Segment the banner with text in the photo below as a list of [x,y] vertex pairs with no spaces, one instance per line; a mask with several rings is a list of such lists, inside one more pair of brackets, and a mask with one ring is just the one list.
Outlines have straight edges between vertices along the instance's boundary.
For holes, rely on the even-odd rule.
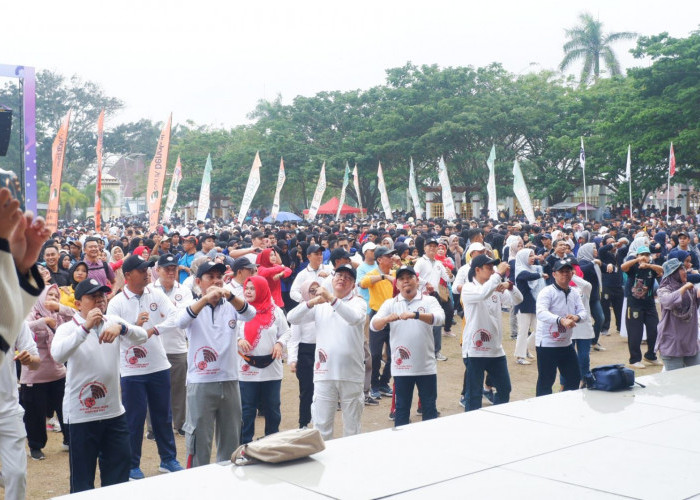
[[196,217],[198,221],[204,221],[209,210],[210,204],[210,193],[211,175],[212,167],[211,154],[209,154],[207,158],[201,184]]
[[238,216],[239,223],[243,224],[248,211],[255,195],[260,184],[260,174],[261,162],[258,151],[256,153],[253,164],[249,176]]
[[46,226],[52,233],[56,231],[58,226],[59,203],[61,187],[62,170],[65,157],[65,151],[69,127],[71,111],[69,110],[64,119],[59,129],[52,146],[52,172],[46,221]]
[[163,222],[169,222],[172,212],[177,200],[179,183],[182,179],[182,169],[180,156],[178,156],[173,174],[164,212],[163,217]]
[[270,216],[273,221],[275,220],[279,211],[280,201],[280,196],[281,190],[285,182],[286,178],[283,160],[281,157],[276,189],[274,197],[273,204]]
[[325,165],[325,161],[322,166],[322,167],[312,201],[311,205],[308,212],[307,219],[310,221],[314,219],[316,215],[321,204],[322,198],[326,188]]
[[155,231],[159,221],[160,208],[165,177],[169,147],[172,116],[171,113],[160,135],[154,157],[150,165],[147,187],[147,204],[149,215],[149,227],[151,231]]

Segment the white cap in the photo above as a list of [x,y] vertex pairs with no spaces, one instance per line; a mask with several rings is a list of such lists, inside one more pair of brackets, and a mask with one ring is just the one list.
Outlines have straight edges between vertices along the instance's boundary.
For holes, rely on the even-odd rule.
[[377,246],[375,243],[371,242],[367,242],[362,246],[362,250],[363,254],[367,251],[369,250],[373,250],[377,248]]

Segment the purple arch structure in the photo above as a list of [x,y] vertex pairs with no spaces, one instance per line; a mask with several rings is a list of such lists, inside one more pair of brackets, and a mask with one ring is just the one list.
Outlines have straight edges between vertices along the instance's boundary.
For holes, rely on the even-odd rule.
[[23,104],[22,109],[24,146],[23,151],[24,186],[25,208],[36,213],[37,207],[37,185],[36,142],[36,96],[35,71],[34,67],[6,65],[0,64],[0,77],[18,78],[22,86]]

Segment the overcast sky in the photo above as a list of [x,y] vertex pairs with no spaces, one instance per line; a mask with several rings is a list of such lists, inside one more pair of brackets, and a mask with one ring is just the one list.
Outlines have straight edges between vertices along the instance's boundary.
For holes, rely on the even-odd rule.
[[[482,66],[497,61],[516,74],[542,68],[555,69],[563,55],[564,29],[576,25],[578,14],[585,10],[600,18],[606,31],[634,31],[647,35],[668,31],[672,36],[685,37],[700,23],[700,1],[664,2],[645,0],[587,0],[583,2],[556,0],[506,0],[487,2],[468,1],[358,0],[351,2],[317,1],[181,1],[123,0],[112,2],[73,0],[65,2],[22,0],[3,3],[0,63],[26,65],[90,79],[102,85],[107,94],[122,99],[126,107],[120,115],[108,118],[108,125],[145,118],[161,121],[172,111],[175,124],[190,119],[202,124],[233,126],[245,122],[259,99],[273,99],[279,93],[287,104],[297,95],[312,95],[320,91],[365,88],[384,83],[385,69],[404,65],[408,62],[446,66]],[[641,64],[628,54],[633,42],[622,42],[614,46],[624,67]]]

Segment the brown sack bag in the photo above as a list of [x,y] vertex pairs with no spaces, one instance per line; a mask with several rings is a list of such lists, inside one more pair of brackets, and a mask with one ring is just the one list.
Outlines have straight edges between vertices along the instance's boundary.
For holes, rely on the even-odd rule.
[[279,463],[306,457],[325,449],[325,444],[318,429],[293,429],[272,434],[260,439],[238,447],[231,457],[231,461],[236,465],[245,465],[262,462],[271,463]]

